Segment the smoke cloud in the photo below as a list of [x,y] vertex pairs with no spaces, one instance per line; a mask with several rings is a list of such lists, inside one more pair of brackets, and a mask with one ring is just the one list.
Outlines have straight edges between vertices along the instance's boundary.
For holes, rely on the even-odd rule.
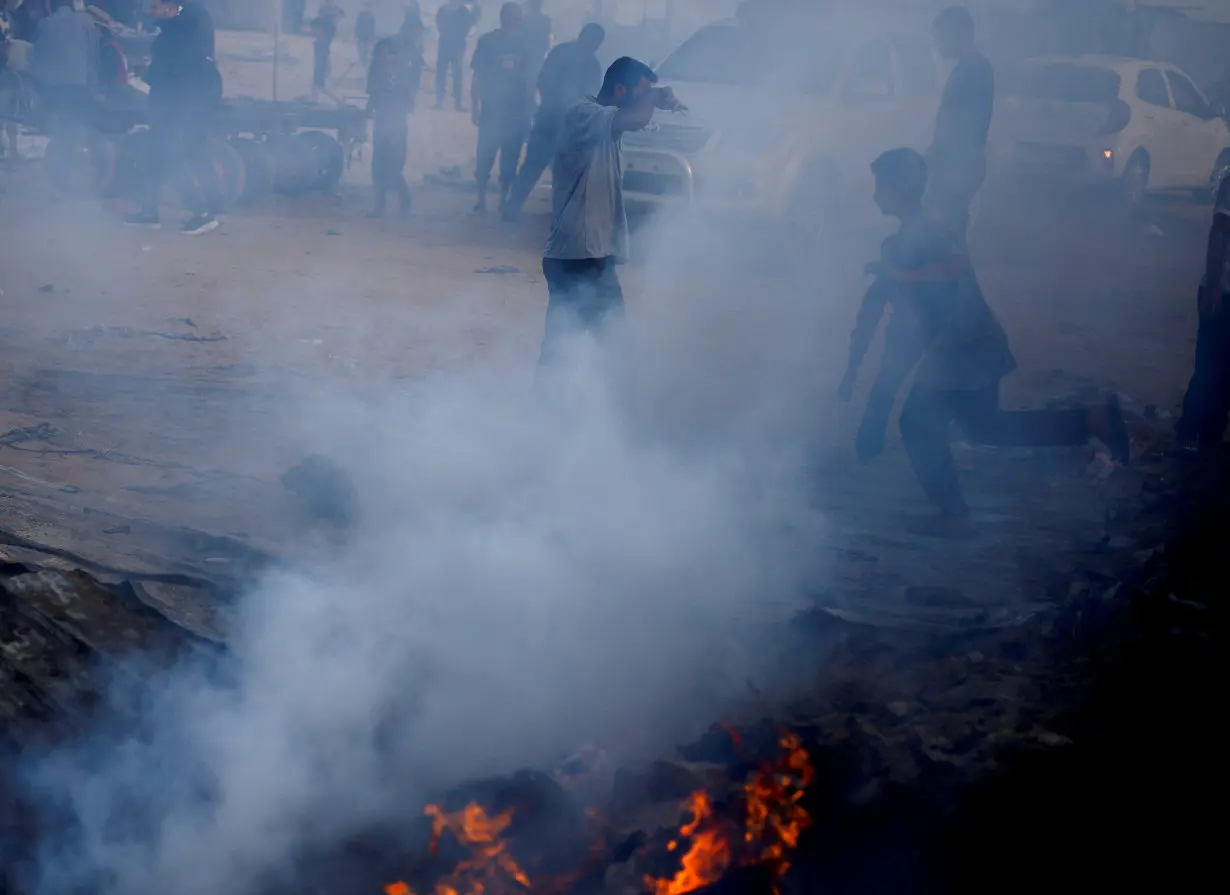
[[[732,236],[689,217],[662,221],[644,265],[626,277],[637,282],[635,379],[613,382],[606,356],[586,337],[579,340],[564,372],[542,393],[491,365],[392,387],[374,378],[344,385],[321,377],[271,423],[280,436],[329,455],[354,476],[364,514],[344,546],[292,549],[295,570],[273,573],[242,600],[231,635],[232,662],[223,670],[186,667],[151,686],[137,730],[104,731],[36,762],[29,777],[45,799],[57,801],[76,822],[46,853],[36,891],[57,893],[83,884],[108,893],[169,888],[183,894],[249,890],[308,850],[417,808],[433,791],[467,778],[549,763],[586,742],[625,752],[661,749],[731,711],[779,660],[773,638],[820,577],[815,546],[824,529],[806,485],[805,442],[777,439],[784,420],[801,418],[806,390],[781,387],[781,370],[804,362],[805,300],[792,290],[758,301],[758,324],[751,325],[730,264],[696,268],[697,259],[731,255]],[[456,323],[441,311],[414,322],[418,337],[456,338]],[[312,287],[317,300],[343,292],[325,276]],[[268,364],[275,349],[252,344],[250,360]],[[237,449],[222,436],[213,448],[220,460]],[[362,312],[351,310],[350,331],[363,332]],[[295,326],[311,299],[298,301]]]

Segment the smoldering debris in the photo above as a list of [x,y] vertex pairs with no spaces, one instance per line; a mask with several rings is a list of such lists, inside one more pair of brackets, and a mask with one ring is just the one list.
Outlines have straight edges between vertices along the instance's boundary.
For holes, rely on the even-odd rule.
[[282,475],[280,480],[284,488],[295,495],[303,509],[310,517],[327,521],[340,528],[350,528],[357,520],[359,515],[358,494],[352,478],[331,458],[321,455],[313,455],[306,458]]

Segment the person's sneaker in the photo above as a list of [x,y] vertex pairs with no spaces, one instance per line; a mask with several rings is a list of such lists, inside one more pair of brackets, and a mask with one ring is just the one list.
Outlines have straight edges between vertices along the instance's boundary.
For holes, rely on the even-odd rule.
[[385,210],[382,208],[376,208],[366,214],[366,219],[382,219],[385,215]]
[[128,214],[124,216],[124,223],[130,226],[139,227],[156,227],[160,226],[159,216],[155,213],[147,212],[138,212]]
[[469,213],[474,216],[485,215],[488,209],[486,204],[481,202],[475,204],[471,209]]
[[205,213],[201,213],[190,217],[184,220],[180,227],[180,232],[186,235],[199,235],[210,231],[217,228],[220,224],[217,218],[211,214]]

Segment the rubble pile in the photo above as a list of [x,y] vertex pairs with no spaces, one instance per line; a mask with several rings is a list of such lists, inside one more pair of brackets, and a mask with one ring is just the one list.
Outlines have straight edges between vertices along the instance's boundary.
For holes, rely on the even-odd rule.
[[[530,771],[456,788],[425,805],[417,825],[376,831],[303,865],[313,887],[345,895],[495,895],[527,892],[680,895],[687,892],[962,891],[987,885],[967,859],[972,850],[1007,867],[1027,863],[1002,889],[1036,888],[1055,874],[1079,875],[1098,854],[1078,830],[1113,811],[1121,835],[1145,838],[1137,792],[1174,800],[1173,787],[1152,783],[1158,773],[1173,783],[1197,775],[1211,743],[1185,734],[1213,714],[1200,701],[1213,698],[1212,655],[1220,640],[1220,611],[1212,585],[1230,529],[1230,480],[1217,463],[1175,460],[1157,422],[1142,414],[1132,419],[1139,460],[1129,469],[1110,472],[1106,535],[1094,548],[1049,560],[1046,608],[1022,624],[960,630],[891,630],[851,622],[820,611],[795,620],[797,640],[831,649],[823,674],[807,696],[773,708],[769,719],[714,727],[672,755],[640,765],[614,767],[599,745],[585,747],[548,772]],[[187,625],[133,581],[103,581],[84,571],[37,567],[27,558],[0,565],[0,723],[6,748],[19,751],[82,728],[103,698],[95,679],[98,666],[149,677],[190,655],[222,655],[221,637]],[[0,775],[0,840],[4,845],[8,891],[17,891],[20,856],[34,846],[30,806],[20,806],[15,782]],[[1100,880],[1115,878],[1114,868],[1099,865]]]

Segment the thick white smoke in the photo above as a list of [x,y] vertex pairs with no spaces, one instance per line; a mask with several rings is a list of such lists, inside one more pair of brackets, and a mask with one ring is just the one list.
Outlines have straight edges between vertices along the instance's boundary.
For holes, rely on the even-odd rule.
[[[355,477],[364,515],[344,546],[297,558],[298,571],[272,575],[244,600],[232,638],[235,663],[222,682],[191,667],[158,685],[139,730],[94,737],[38,763],[30,777],[68,808],[78,827],[48,852],[37,891],[56,892],[80,883],[117,894],[162,889],[186,895],[250,890],[306,850],[403,811],[449,782],[546,762],[585,742],[620,749],[661,749],[727,713],[747,694],[747,681],[774,667],[774,628],[790,617],[815,579],[821,521],[813,512],[798,438],[775,443],[773,420],[799,416],[804,393],[779,377],[800,355],[801,310],[813,302],[795,295],[740,297],[718,264],[725,235],[675,221],[645,268],[624,277],[638,284],[632,319],[638,332],[636,381],[615,400],[600,353],[587,338],[579,342],[568,373],[544,396],[531,393],[528,376],[441,374],[404,389],[365,383],[363,400],[327,381],[281,421],[301,435],[305,453],[324,449]],[[711,259],[707,276],[682,275],[699,258]],[[777,340],[776,356],[747,349]]]

